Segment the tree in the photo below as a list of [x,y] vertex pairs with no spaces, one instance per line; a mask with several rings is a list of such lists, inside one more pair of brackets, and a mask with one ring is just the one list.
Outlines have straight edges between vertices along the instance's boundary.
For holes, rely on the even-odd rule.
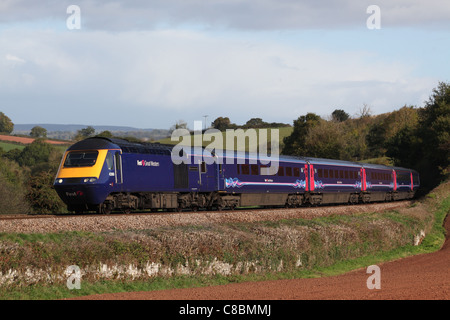
[[14,127],[14,125],[10,118],[6,116],[3,112],[0,112],[0,133],[4,133],[9,134],[13,131]]
[[46,143],[43,139],[36,139],[34,142],[28,145],[23,149],[19,155],[16,160],[21,166],[25,166],[32,167],[39,164],[48,162],[50,154],[54,148],[50,144]]
[[40,137],[45,138],[47,137],[47,130],[45,128],[38,126],[36,126],[31,129],[30,134],[31,137],[40,138]]
[[186,129],[188,130],[187,122],[183,120],[178,120],[175,124],[171,126],[170,131],[171,132],[172,132],[177,129]]
[[416,108],[412,106],[405,106],[400,109],[387,114],[378,116],[370,127],[366,137],[366,141],[371,154],[374,157],[378,157],[383,156],[386,152],[386,145],[394,136],[406,127],[411,128],[416,128],[418,123],[418,112]]
[[260,118],[251,118],[251,119],[247,121],[243,128],[262,128],[267,126],[268,124],[265,122]]
[[418,123],[414,126],[407,126],[399,131],[388,140],[386,145],[387,149],[386,155],[394,159],[395,165],[409,167],[418,170],[421,176],[421,184],[425,190],[429,190],[438,184],[449,173],[450,163],[450,84],[446,83],[440,82],[437,88],[433,89],[432,94],[424,107],[418,110]]
[[333,111],[332,116],[332,120],[334,121],[341,122],[346,121],[350,117],[348,113],[347,114],[344,110],[338,109],[337,109]]
[[358,115],[359,118],[361,119],[370,117],[372,114],[371,108],[367,104],[363,104],[363,105],[360,109]]
[[305,138],[304,155],[321,158],[338,159],[345,159],[344,153],[346,140],[344,136],[344,132],[340,122],[328,121],[320,119],[319,123],[309,129]]
[[308,133],[308,131],[319,123],[321,119],[320,116],[313,113],[309,113],[304,116],[300,116],[297,120],[294,120],[294,128],[290,136],[285,137],[283,140],[284,145],[282,153],[288,155],[305,155],[304,153],[306,137]]
[[94,135],[95,133],[95,129],[91,126],[89,126],[85,128],[77,131],[77,133],[75,137],[75,141],[76,139],[77,141],[85,139]]
[[229,129],[233,126],[231,123],[230,119],[227,117],[217,117],[212,123],[212,127],[220,131],[226,131],[224,130]]
[[450,165],[450,83],[440,82],[437,88],[433,89],[433,93],[423,109],[419,110],[419,126],[418,133],[423,142],[422,147],[425,153],[425,157],[430,165],[436,169],[435,176],[441,178],[447,173]]
[[420,146],[420,142],[417,138],[417,128],[404,127],[392,137],[386,141],[385,145],[387,149],[386,154],[389,157],[394,159],[394,164],[399,166],[418,169],[419,168],[418,163],[424,155]]
[[104,130],[106,131],[103,131],[100,133],[96,135],[96,137],[100,137],[111,138],[113,137],[113,134],[108,130]]

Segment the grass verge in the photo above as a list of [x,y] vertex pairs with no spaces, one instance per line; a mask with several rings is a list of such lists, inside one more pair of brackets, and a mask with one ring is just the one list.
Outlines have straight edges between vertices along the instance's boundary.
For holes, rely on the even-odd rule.
[[[446,183],[437,188],[424,199],[407,209],[382,213],[370,213],[347,216],[335,216],[306,220],[301,219],[283,220],[275,222],[233,223],[217,226],[189,226],[142,230],[115,231],[106,233],[70,232],[47,234],[0,234],[0,268],[3,278],[0,293],[0,299],[59,299],[92,294],[135,291],[144,291],[217,285],[236,282],[318,277],[342,274],[349,271],[412,255],[437,251],[445,240],[444,220],[450,209],[450,184]],[[51,276],[64,274],[65,267],[78,264],[83,271],[80,290],[69,290],[66,285],[67,276]],[[413,238],[424,229],[427,235],[419,246],[413,246]],[[133,268],[140,270],[158,270],[150,276],[144,272],[135,274],[127,272]],[[107,266],[104,273],[99,273],[103,266]],[[51,266],[50,274],[43,272]]]

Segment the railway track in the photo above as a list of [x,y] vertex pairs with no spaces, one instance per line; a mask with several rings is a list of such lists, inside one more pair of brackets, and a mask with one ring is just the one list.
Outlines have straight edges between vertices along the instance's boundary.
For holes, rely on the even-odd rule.
[[409,206],[413,201],[400,201],[396,202],[376,203],[369,204],[290,208],[245,209],[217,211],[161,212],[138,212],[129,214],[113,213],[108,215],[94,214],[85,214],[81,215],[67,214],[43,215],[6,215],[0,216],[0,232],[41,233],[72,231],[105,232],[119,230],[140,230],[171,226],[192,225],[203,225],[236,222],[274,221],[282,219],[291,219],[298,218],[311,219],[317,217],[336,215],[347,215],[368,212],[380,212]]

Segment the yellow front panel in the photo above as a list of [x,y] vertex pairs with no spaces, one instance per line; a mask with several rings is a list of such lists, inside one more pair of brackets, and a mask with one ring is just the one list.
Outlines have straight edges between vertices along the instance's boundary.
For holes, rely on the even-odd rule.
[[68,152],[66,152],[64,156],[64,160],[58,173],[57,178],[73,178],[92,177],[99,178],[108,150],[102,149],[104,150],[98,150],[98,156],[96,162],[93,166],[85,167],[73,167],[65,168],[63,165],[67,156]]

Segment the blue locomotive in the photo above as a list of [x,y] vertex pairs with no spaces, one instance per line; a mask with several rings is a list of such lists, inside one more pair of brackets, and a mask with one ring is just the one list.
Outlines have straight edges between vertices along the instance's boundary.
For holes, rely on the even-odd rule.
[[76,143],[67,149],[64,155],[54,183],[55,190],[68,207],[69,211],[81,212],[92,211],[107,213],[117,210],[121,211],[171,209],[180,211],[184,209],[196,210],[200,208],[217,209],[251,206],[278,206],[295,207],[310,204],[366,203],[376,201],[390,201],[412,198],[420,185],[419,174],[413,170],[402,168],[353,162],[303,157],[279,156],[278,171],[270,176],[263,170],[268,166],[261,163],[267,163],[250,154],[233,152],[224,154],[222,161],[216,161],[214,154],[206,155],[202,153],[203,149],[190,148],[191,158],[200,160],[189,163],[175,164],[171,157],[173,146],[151,143],[134,143],[120,139],[93,137]]

